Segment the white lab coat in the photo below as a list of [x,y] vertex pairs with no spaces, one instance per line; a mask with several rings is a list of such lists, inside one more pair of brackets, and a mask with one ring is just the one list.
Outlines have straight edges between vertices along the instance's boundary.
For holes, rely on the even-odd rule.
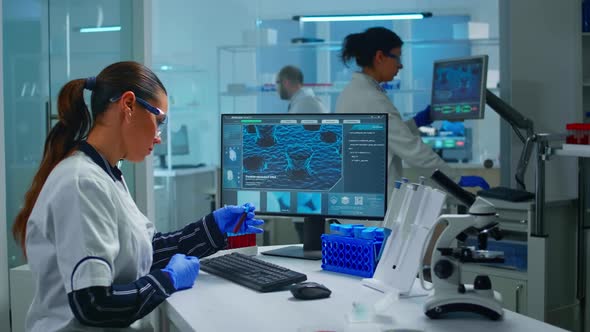
[[26,330],[31,332],[50,331],[151,331],[150,316],[145,316],[127,328],[117,329],[104,329],[82,325],[74,316],[69,304],[67,294],[72,291],[95,286],[109,286],[114,283],[130,283],[150,272],[153,251],[151,242],[154,232],[154,226],[138,209],[123,182],[116,181],[83,152],[78,151],[58,164],[51,172],[41,191],[27,224],[26,243],[29,263],[35,284],[36,291],[26,319]]
[[314,94],[312,90],[302,88],[292,96],[289,105],[288,113],[328,113],[328,111],[319,98]]
[[388,181],[388,196],[392,193],[394,182],[403,176],[402,159],[411,167],[429,169],[423,173],[428,177],[431,170],[438,168],[453,179],[457,181],[457,175],[430,147],[422,142],[417,128],[413,119],[404,122],[399,112],[376,81],[364,73],[356,72],[349,83],[342,92],[338,98],[336,106],[336,113],[388,113]]

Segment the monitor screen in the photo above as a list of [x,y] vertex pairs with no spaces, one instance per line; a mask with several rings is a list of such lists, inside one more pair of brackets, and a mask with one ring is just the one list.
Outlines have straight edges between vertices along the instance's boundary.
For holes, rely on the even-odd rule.
[[236,205],[250,202],[256,205],[258,214],[289,216],[310,216],[373,220],[383,219],[386,211],[387,147],[387,115],[382,114],[223,114],[222,119],[222,171],[221,204]]
[[485,55],[460,58],[440,60],[434,63],[431,107],[431,118],[434,120],[445,120],[456,121],[468,119],[482,119],[484,115],[488,55]]

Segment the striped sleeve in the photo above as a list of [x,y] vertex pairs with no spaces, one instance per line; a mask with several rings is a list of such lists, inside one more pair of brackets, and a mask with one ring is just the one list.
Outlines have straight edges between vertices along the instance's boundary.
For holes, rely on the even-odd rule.
[[187,255],[201,258],[212,254],[221,249],[225,248],[227,241],[226,237],[219,229],[214,219],[213,214],[209,214],[198,221],[187,225],[182,229],[175,232],[167,233],[156,233],[152,239],[153,257],[152,269],[161,269],[165,267],[172,256],[177,253],[181,253]]
[[109,287],[95,286],[72,291],[68,295],[69,305],[76,318],[84,325],[99,327],[127,327],[137,320],[147,315],[175,291],[169,276],[161,270],[154,270],[147,275],[129,284],[114,284]]

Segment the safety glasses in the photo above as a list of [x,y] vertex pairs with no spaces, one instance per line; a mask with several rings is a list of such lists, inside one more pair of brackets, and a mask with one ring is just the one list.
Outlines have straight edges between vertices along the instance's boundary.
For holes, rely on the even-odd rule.
[[[161,137],[161,133],[165,130],[167,122],[167,115],[160,109],[150,104],[145,100],[136,96],[136,101],[148,111],[156,116],[157,126],[157,130],[156,137]],[[121,96],[117,97],[114,97],[109,100],[111,102],[115,102],[119,100]]]
[[402,64],[401,57],[401,56],[394,54],[388,53],[384,53],[387,57],[395,59],[398,63],[400,65]]

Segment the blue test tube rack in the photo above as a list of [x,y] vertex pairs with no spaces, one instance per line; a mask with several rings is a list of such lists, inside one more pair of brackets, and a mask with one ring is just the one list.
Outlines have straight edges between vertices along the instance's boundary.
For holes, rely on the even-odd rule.
[[354,275],[368,278],[372,277],[377,266],[383,245],[390,234],[390,230],[386,228],[368,227],[361,225],[345,225],[333,224],[329,226],[332,234],[326,234],[322,235],[322,269],[330,271]]

